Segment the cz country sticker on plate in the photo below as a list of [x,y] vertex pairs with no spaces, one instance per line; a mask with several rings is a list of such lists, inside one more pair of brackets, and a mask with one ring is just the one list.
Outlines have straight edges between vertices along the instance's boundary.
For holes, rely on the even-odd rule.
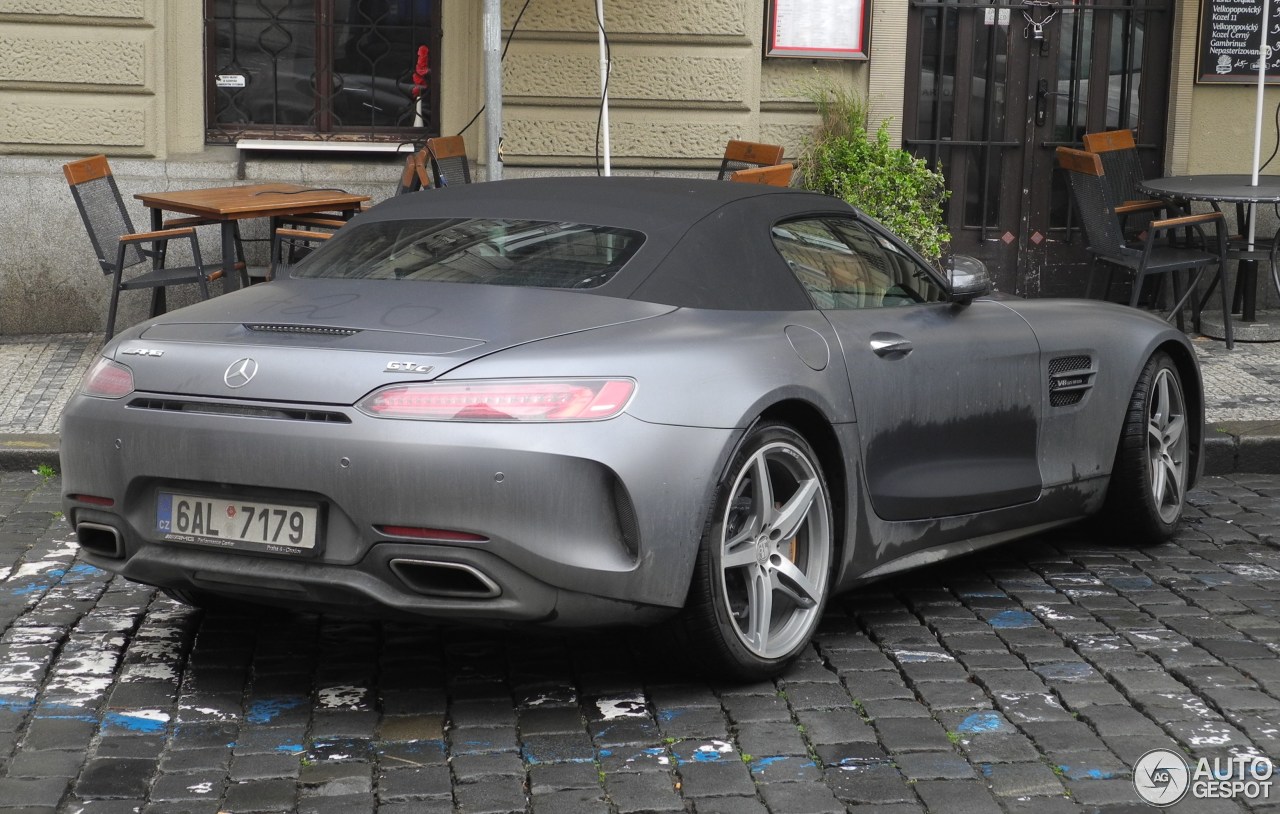
[[307,555],[315,553],[318,536],[319,509],[314,506],[268,503],[249,500],[234,500],[161,492],[158,496],[156,516],[156,530],[164,540],[264,551],[292,555]]

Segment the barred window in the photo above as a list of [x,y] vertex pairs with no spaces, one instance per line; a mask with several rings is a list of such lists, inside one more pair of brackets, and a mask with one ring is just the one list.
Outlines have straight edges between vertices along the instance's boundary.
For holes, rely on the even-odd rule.
[[440,52],[439,0],[205,0],[207,142],[224,144],[245,137],[402,141],[438,135],[438,100]]

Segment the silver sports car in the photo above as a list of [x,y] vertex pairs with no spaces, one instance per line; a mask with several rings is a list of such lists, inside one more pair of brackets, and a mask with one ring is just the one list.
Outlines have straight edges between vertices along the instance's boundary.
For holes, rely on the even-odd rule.
[[63,416],[65,510],[88,561],[198,606],[228,597],[295,608],[417,616],[471,622],[601,625],[661,620],[730,674],[751,678],[776,672],[805,647],[831,594],[879,577],[1103,513],[1119,539],[1142,545],[1171,535],[1200,465],[1204,413],[1196,356],[1183,334],[1141,311],[1097,302],[993,297],[982,269],[960,262],[946,280],[877,223],[835,199],[799,190],[676,179],[576,178],[493,182],[399,196],[358,217],[283,277],[151,320],[110,341]]

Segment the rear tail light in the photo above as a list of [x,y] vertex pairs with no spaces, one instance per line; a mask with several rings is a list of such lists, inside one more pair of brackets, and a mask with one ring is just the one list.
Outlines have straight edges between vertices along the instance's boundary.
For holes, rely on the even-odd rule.
[[122,398],[134,390],[134,381],[131,369],[123,364],[102,357],[89,369],[81,383],[81,393],[89,396],[112,399]]
[[359,402],[357,407],[373,417],[441,421],[504,422],[592,421],[615,417],[623,411],[635,390],[635,381],[628,379],[573,379],[569,380],[524,380],[449,382],[393,385],[374,392]]

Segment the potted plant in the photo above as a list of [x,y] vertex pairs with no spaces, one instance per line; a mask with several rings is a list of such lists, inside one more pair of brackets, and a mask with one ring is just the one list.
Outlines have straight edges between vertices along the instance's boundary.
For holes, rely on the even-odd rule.
[[891,146],[887,121],[881,123],[874,136],[869,135],[866,124],[866,105],[856,93],[839,87],[828,80],[818,80],[805,93],[816,104],[821,120],[812,138],[807,141],[799,160],[799,169],[804,187],[841,198],[887,226],[927,260],[938,265],[950,239],[944,220],[943,205],[950,193],[940,170],[930,169],[927,163],[904,150]]

